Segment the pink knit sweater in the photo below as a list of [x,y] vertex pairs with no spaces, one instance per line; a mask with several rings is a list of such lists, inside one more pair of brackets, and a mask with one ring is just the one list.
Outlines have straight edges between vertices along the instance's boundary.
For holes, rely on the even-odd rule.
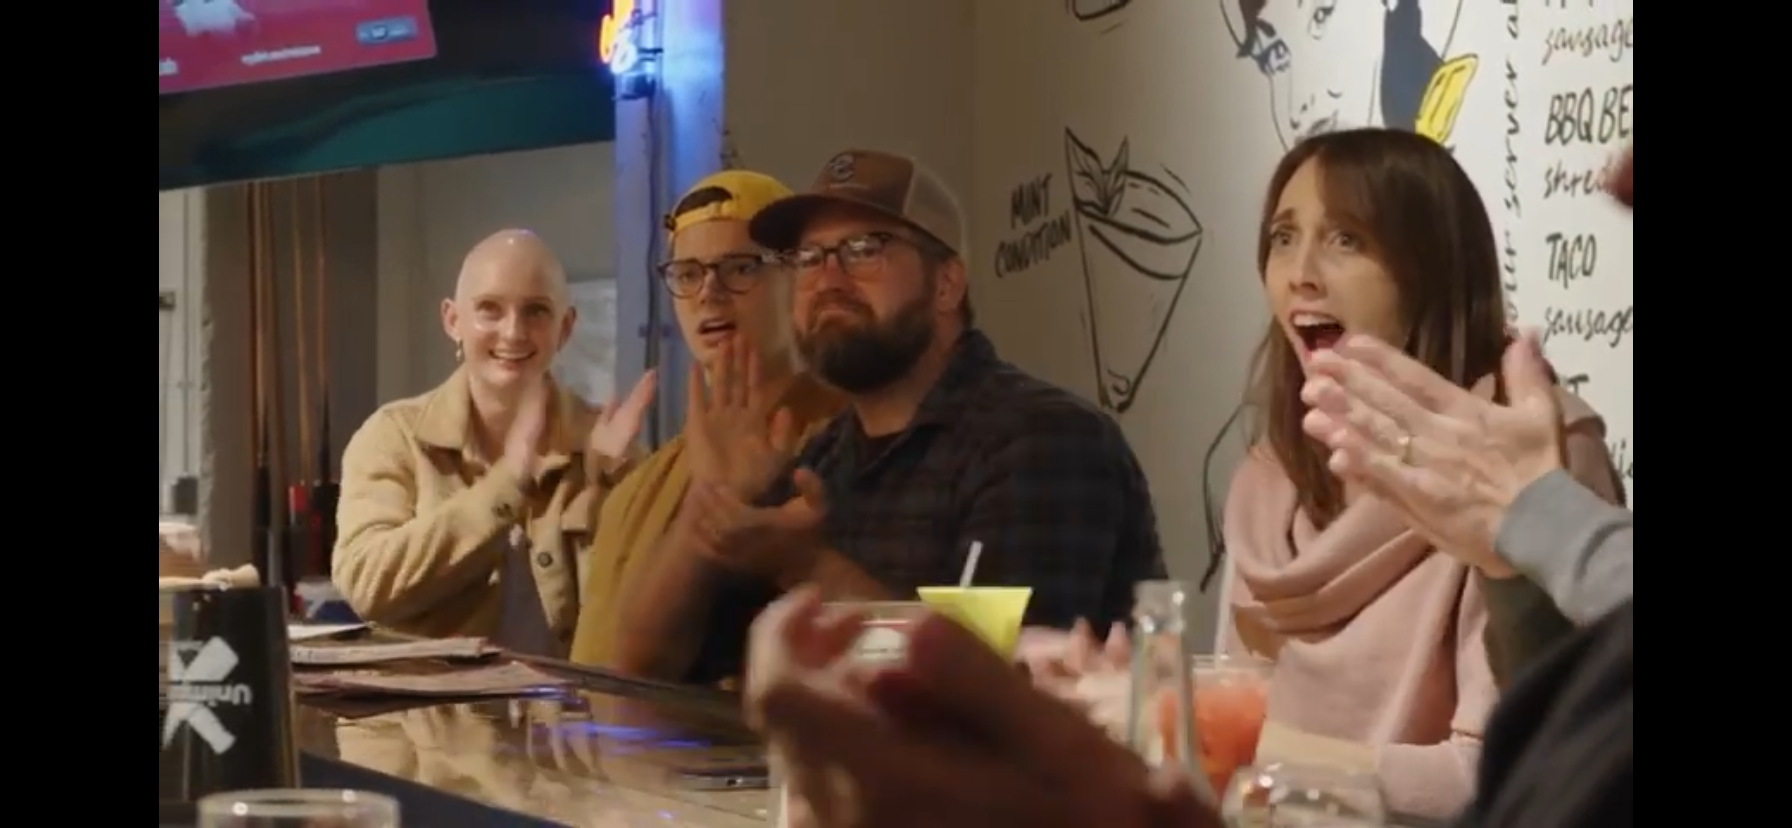
[[[1271,721],[1309,733],[1373,746],[1386,803],[1397,812],[1433,817],[1452,817],[1472,796],[1483,728],[1498,696],[1483,639],[1488,614],[1472,570],[1436,550],[1406,526],[1394,507],[1371,496],[1360,497],[1326,528],[1318,530],[1300,509],[1294,485],[1266,450],[1254,450],[1234,478],[1225,514],[1231,623],[1222,650],[1251,653],[1277,662],[1267,712]],[[1580,401],[1563,394],[1564,414],[1571,425],[1596,416]]]

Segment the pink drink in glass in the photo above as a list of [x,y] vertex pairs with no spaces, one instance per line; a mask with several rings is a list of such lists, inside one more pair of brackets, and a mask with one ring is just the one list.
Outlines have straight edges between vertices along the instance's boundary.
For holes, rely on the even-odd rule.
[[[1192,658],[1194,674],[1193,714],[1200,745],[1200,764],[1216,791],[1224,791],[1235,771],[1254,762],[1256,749],[1266,717],[1268,684],[1272,669],[1270,662],[1248,657],[1196,656]],[[1174,758],[1176,740],[1171,738],[1171,722],[1176,721],[1174,696],[1167,690],[1159,699],[1158,720],[1168,757]]]

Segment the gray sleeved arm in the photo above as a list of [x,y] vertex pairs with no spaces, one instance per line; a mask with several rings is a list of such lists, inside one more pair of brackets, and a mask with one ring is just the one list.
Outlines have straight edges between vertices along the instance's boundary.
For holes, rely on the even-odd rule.
[[1627,509],[1613,505],[1563,471],[1556,471],[1528,485],[1513,502],[1501,524],[1495,545],[1502,556],[1516,569],[1542,587],[1565,615],[1578,624],[1587,625],[1631,598],[1633,590],[1633,514]]

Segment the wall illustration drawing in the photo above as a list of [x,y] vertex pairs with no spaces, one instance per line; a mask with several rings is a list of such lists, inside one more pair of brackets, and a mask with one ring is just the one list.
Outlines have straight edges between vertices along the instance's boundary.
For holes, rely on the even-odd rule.
[[1065,0],[1067,11],[1076,19],[1080,21],[1091,21],[1106,17],[1123,9],[1130,4],[1131,0]]
[[1385,126],[1412,130],[1447,145],[1480,60],[1475,54],[1450,55],[1463,0],[1218,0],[1240,58],[1249,58],[1269,84],[1271,116],[1283,147],[1291,147],[1304,136],[1339,128]]
[[1064,141],[1075,228],[1080,243],[1089,332],[1100,404],[1117,413],[1126,411],[1132,404],[1159,349],[1202,246],[1203,227],[1188,204],[1186,183],[1165,167],[1149,173],[1134,168],[1129,157],[1129,142],[1123,139],[1111,160],[1106,160],[1066,128]]

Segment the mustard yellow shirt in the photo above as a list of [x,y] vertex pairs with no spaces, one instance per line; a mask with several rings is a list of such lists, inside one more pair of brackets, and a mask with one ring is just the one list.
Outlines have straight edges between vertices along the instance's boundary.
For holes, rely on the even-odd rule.
[[549,441],[537,480],[521,480],[503,466],[482,460],[470,434],[471,400],[465,373],[459,370],[442,385],[422,395],[383,406],[353,435],[344,452],[332,577],[339,590],[364,620],[422,636],[492,635],[498,628],[506,554],[526,554],[549,631],[564,645],[570,641],[578,613],[579,576],[608,483],[625,471],[627,463],[613,463],[593,477],[585,472],[584,444],[596,413],[580,399],[555,385],[548,423]]
[[[618,642],[621,599],[644,574],[654,546],[667,531],[691,483],[691,474],[684,436],[680,435],[662,446],[619,483],[603,505],[591,565],[570,657],[573,662],[610,667]],[[806,374],[800,375],[785,394],[782,405],[790,411],[793,427],[805,442],[844,408],[846,398]]]

